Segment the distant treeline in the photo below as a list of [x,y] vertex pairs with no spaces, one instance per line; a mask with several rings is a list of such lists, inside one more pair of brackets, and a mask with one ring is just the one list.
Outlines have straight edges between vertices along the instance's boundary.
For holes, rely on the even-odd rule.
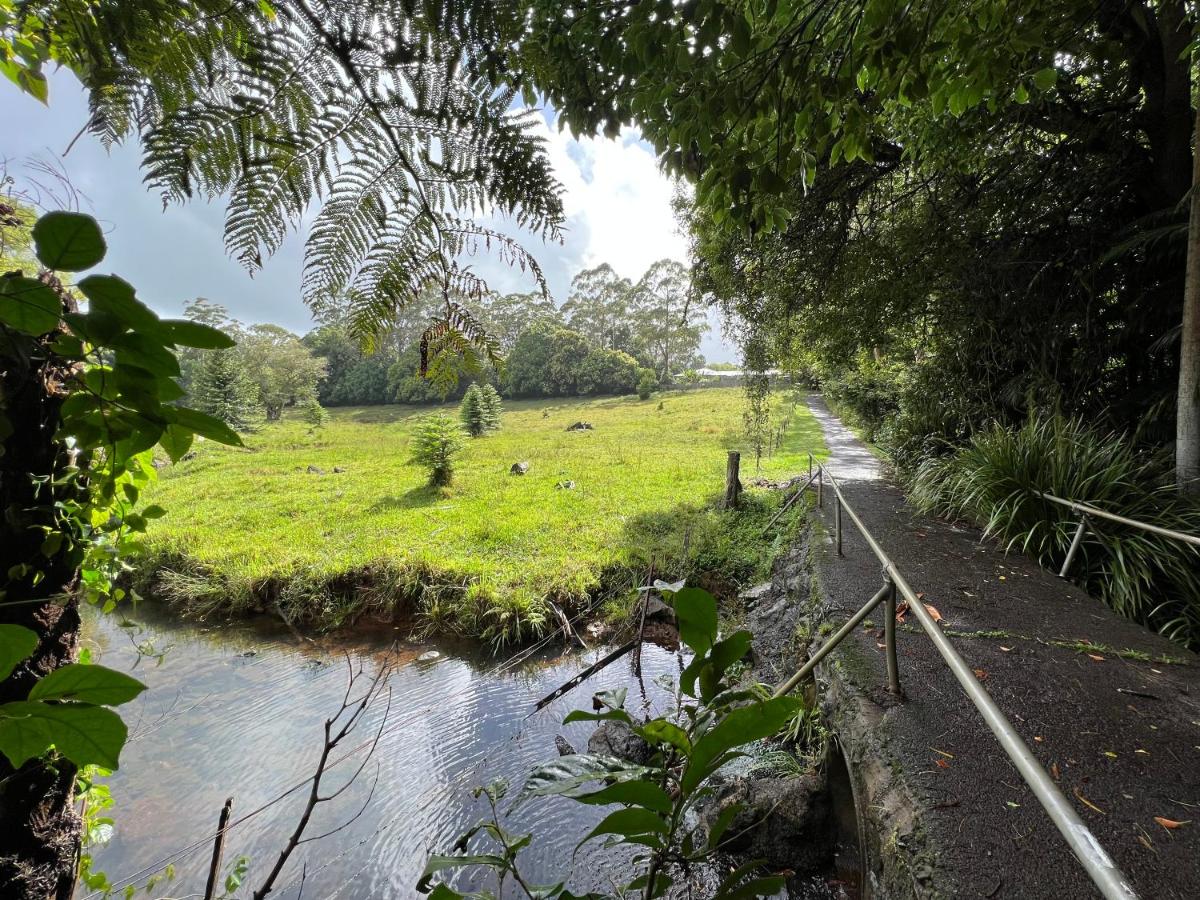
[[[573,279],[568,299],[560,307],[541,293],[485,294],[475,309],[505,359],[500,369],[485,363],[473,369],[459,360],[433,380],[420,374],[420,336],[439,314],[440,297],[432,292],[399,312],[390,330],[377,337],[370,353],[348,326],[345,310],[327,310],[316,328],[301,337],[274,325],[244,326],[230,318],[225,308],[202,298],[188,306],[187,316],[230,330],[239,340],[238,348],[183,362],[185,387],[201,405],[226,418],[277,418],[282,408],[318,402],[324,406],[430,403],[459,399],[473,381],[494,383],[506,396],[530,397],[633,393],[646,378],[661,383],[704,362],[697,350],[707,326],[703,310],[690,303],[690,271],[677,261],[663,260],[654,263],[636,283],[618,276],[607,263],[581,272]],[[228,408],[248,406],[244,416]]]

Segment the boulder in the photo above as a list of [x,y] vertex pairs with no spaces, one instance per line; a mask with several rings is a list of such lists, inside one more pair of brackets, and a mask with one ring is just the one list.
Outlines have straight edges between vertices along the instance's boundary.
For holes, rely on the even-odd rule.
[[705,839],[723,810],[734,804],[740,804],[740,808],[722,836],[723,850],[765,860],[769,866],[786,867],[800,872],[818,870],[833,856],[836,830],[832,823],[831,802],[827,783],[823,774],[811,771],[801,775],[764,777],[749,774],[736,776],[715,785],[714,793],[697,807],[702,835]]
[[554,741],[556,749],[560,756],[576,755],[576,751],[572,745],[561,735],[556,735]]
[[310,474],[325,475],[326,471],[320,467],[311,464],[307,466],[306,472]]
[[651,594],[646,597],[645,617],[647,622],[658,622],[675,623],[675,610],[656,594]]
[[344,473],[348,470],[341,466],[334,466],[332,470],[333,473]]
[[423,663],[436,661],[441,655],[439,651],[431,650],[423,653],[417,657],[417,661]]
[[652,750],[646,741],[634,733],[628,724],[613,720],[605,720],[588,739],[588,753],[614,757],[638,764],[646,764],[652,756]]
[[758,602],[770,594],[774,587],[774,582],[768,581],[756,585],[740,592],[738,598],[744,602],[747,609],[753,609]]
[[593,430],[593,427],[591,423],[580,421],[578,421],[567,427],[566,431],[580,431]]
[[509,475],[526,475],[530,468],[530,463],[527,461],[519,461],[512,464],[509,471]]

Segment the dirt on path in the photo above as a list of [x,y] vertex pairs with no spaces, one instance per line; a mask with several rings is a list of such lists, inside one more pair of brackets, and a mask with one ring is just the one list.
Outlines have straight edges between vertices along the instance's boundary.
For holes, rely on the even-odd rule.
[[[829,470],[837,476],[847,499],[923,601],[937,610],[943,627],[999,706],[1143,898],[1200,898],[1200,658],[1120,616],[1024,556],[1006,554],[974,528],[924,517],[912,509],[869,451],[815,396],[808,403],[825,430]],[[878,804],[893,833],[876,836],[880,852],[892,857],[893,874],[881,888],[920,896],[1088,898],[1099,894],[912,616],[906,616],[897,635],[903,702],[888,695],[880,610],[818,672],[853,764],[876,772],[864,802]],[[882,584],[879,562],[847,519],[842,559],[832,547],[833,507],[828,490],[820,517],[827,533],[814,543],[814,598],[823,621],[836,628]]]

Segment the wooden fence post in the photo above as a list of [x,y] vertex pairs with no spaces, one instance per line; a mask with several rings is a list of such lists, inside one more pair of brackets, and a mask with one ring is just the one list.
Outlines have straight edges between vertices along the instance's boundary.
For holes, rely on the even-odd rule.
[[736,451],[729,451],[727,462],[726,483],[723,504],[723,508],[736,508],[738,504],[738,496],[742,489],[739,477],[740,461],[740,453]]
[[217,881],[221,866],[226,831],[231,813],[233,798],[231,797],[226,800],[219,817],[218,829],[214,841],[213,853],[204,894],[204,900],[212,900],[216,895]]

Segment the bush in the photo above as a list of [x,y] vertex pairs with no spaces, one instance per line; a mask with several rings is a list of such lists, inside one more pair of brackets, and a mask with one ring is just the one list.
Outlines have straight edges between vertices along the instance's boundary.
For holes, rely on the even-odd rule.
[[584,359],[579,369],[578,386],[580,394],[628,394],[635,392],[638,376],[638,365],[635,359],[623,351],[598,348],[590,351]]
[[473,383],[467,389],[460,405],[460,418],[467,433],[474,437],[482,436],[487,430],[485,404],[479,386]]
[[192,382],[189,405],[222,421],[235,430],[242,431],[251,430],[262,421],[264,414],[257,387],[246,372],[245,366],[235,349],[208,352],[196,368]]
[[411,443],[412,461],[428,469],[430,474],[429,482],[431,486],[437,487],[449,485],[453,478],[454,459],[465,445],[462,428],[449,416],[442,412],[424,417],[418,422]]
[[[1146,523],[1188,533],[1200,533],[1200,504],[1178,496],[1169,477],[1169,467],[1162,458],[1141,452],[1127,436],[1096,430],[1077,420],[1056,417],[1029,420],[1021,429],[994,425],[975,434],[966,446],[950,456],[924,461],[916,471],[911,497],[920,509],[973,520],[1012,548],[1033,554],[1043,564],[1057,569],[1065,557],[1079,519],[1075,512],[1038,496],[1043,492],[1084,503]],[[1071,575],[1116,611],[1192,647],[1200,646],[1200,550],[1172,539],[1097,519],[1081,546]]]
[[582,363],[589,353],[590,348],[585,337],[577,332],[547,323],[537,323],[519,336],[507,360],[506,373],[506,393],[515,396],[571,396],[578,393],[579,376]]
[[636,387],[639,399],[644,401],[649,399],[656,388],[658,384],[656,376],[653,370],[648,368],[640,368]]
[[484,383],[480,390],[483,407],[485,429],[490,430],[499,430],[501,426],[502,403],[500,395],[496,388],[490,383]]

